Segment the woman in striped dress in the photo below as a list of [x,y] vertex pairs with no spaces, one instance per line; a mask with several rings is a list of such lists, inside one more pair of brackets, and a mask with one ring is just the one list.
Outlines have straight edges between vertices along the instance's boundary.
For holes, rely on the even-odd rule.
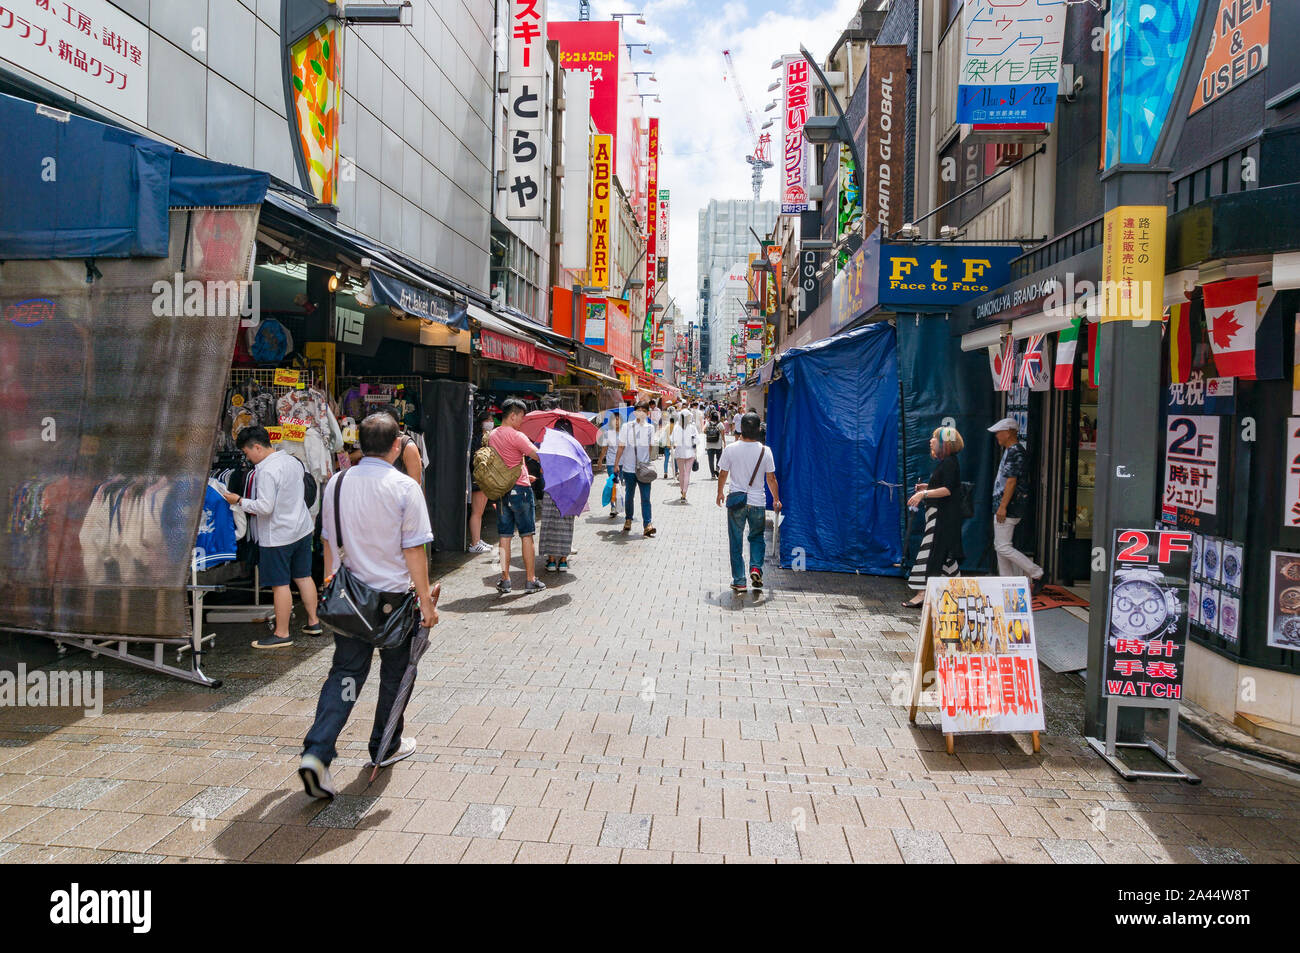
[[922,484],[908,501],[909,507],[925,502],[927,506],[925,533],[908,581],[909,587],[918,592],[914,599],[901,603],[906,608],[920,608],[924,601],[927,577],[956,575],[963,557],[961,539],[962,520],[960,499],[961,478],[957,455],[964,448],[964,441],[958,431],[950,426],[935,429],[930,441],[930,454],[938,462],[927,484]]
[[[568,557],[571,553],[574,533],[575,517],[566,517],[562,515],[549,493],[544,493],[541,501],[538,544],[538,550],[546,560],[545,568],[547,572],[569,572]],[[558,419],[553,426],[573,437],[572,425],[566,419]]]

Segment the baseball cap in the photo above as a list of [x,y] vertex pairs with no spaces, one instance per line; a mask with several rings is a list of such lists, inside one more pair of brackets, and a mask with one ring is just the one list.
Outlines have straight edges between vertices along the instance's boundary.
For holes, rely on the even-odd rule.
[[1019,429],[1018,423],[1012,417],[1005,417],[988,428],[988,432],[994,433],[1005,430],[1014,431],[1018,433]]

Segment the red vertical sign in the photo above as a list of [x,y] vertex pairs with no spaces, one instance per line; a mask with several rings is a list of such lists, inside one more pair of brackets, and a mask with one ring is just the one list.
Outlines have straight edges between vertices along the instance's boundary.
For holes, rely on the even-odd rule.
[[647,203],[646,291],[647,321],[651,322],[653,330],[650,340],[657,341],[657,323],[653,321],[657,279],[657,244],[658,202],[653,198],[658,196],[658,171],[659,119],[652,116],[649,120],[648,137],[648,162],[647,193],[650,198]]

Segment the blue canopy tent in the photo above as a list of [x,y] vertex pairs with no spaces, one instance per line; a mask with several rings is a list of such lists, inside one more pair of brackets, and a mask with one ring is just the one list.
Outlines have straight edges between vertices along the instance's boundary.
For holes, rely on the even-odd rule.
[[[983,501],[991,496],[992,441],[984,430],[992,420],[993,398],[984,354],[963,354],[942,317],[905,315],[895,322],[879,322],[781,354],[768,395],[768,440],[774,452],[783,505],[779,559],[783,568],[798,564],[809,570],[900,576],[907,566],[903,537],[909,488],[927,479],[935,463],[929,458],[928,437],[947,418],[952,418],[968,444],[959,459],[964,480],[974,483],[976,514],[962,527],[967,569],[983,569],[991,516]],[[915,555],[923,520],[913,520],[913,539],[906,547],[907,556]]]

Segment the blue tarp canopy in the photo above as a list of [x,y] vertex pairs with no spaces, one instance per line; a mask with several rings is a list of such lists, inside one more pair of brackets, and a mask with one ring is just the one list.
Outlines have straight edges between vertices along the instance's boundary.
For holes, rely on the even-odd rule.
[[0,127],[6,140],[7,160],[0,168],[0,259],[164,257],[169,251],[168,211],[171,207],[259,205],[269,186],[268,174],[186,155],[167,144],[109,125],[50,109],[19,98],[0,94]]
[[773,449],[783,506],[780,564],[789,567],[798,557],[807,570],[900,575],[901,547],[899,472],[900,389],[894,327],[882,322],[785,352],[779,359],[780,377],[772,382],[768,394],[768,439]]

